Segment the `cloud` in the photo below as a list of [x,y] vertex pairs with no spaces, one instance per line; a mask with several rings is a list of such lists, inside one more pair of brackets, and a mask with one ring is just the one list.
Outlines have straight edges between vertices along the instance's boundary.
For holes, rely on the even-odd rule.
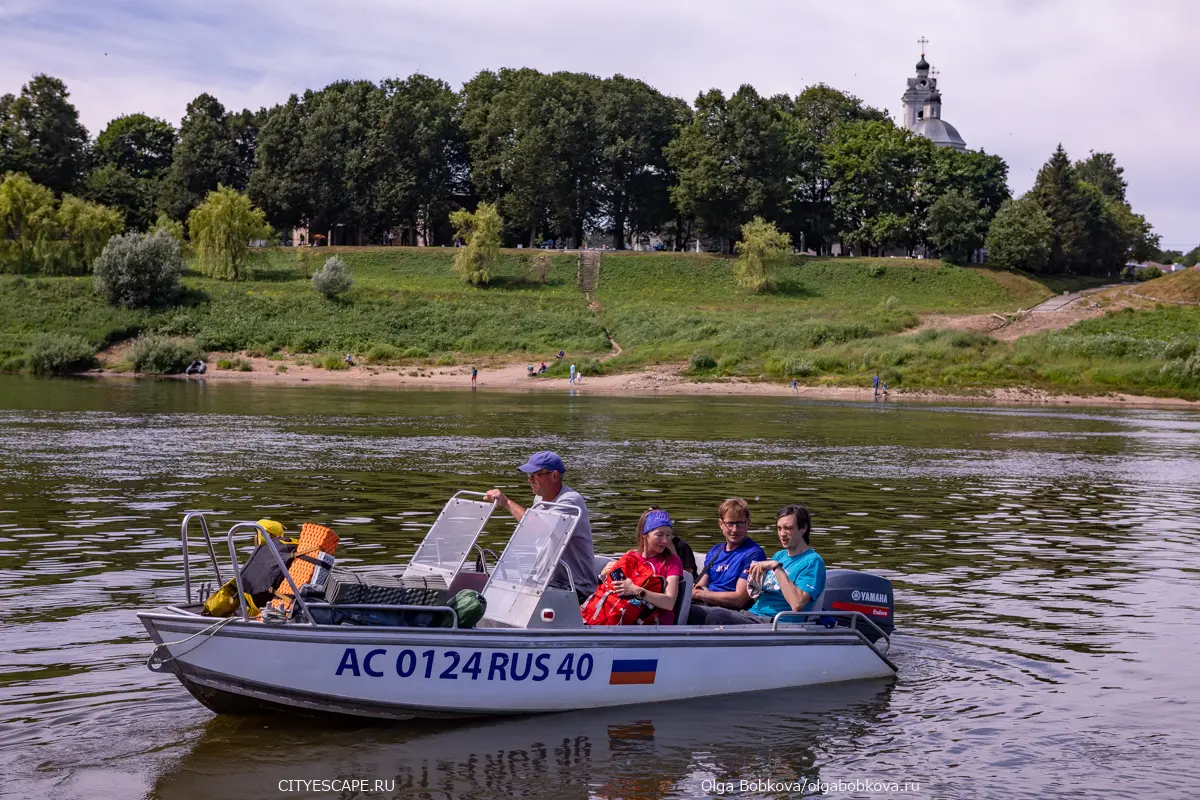
[[1005,157],[1014,193],[1029,189],[1037,170],[1060,141],[1075,159],[1093,150],[1113,151],[1126,171],[1131,202],[1174,247],[1200,243],[1200,165],[1193,142],[1200,127],[1200,84],[1191,33],[1200,28],[1200,4],[1179,0],[1134,5],[1123,0],[1014,0],[987,3],[929,0],[919,5],[848,0],[834,4],[802,0],[609,0],[589,3],[542,0],[347,0],[334,4],[312,0],[207,0],[93,0],[87,4],[53,0],[0,0],[0,91],[15,91],[36,71],[65,79],[86,125],[95,134],[114,116],[139,111],[178,122],[189,99],[206,90],[231,108],[271,106],[298,92],[344,78],[379,79],[421,71],[459,85],[480,70],[505,66],[629,75],[689,100],[712,86],[729,92],[748,82],[766,94],[795,92],[821,81],[898,114],[901,94],[919,53],[917,37],[928,36],[927,57],[940,71],[945,116],[972,146]]

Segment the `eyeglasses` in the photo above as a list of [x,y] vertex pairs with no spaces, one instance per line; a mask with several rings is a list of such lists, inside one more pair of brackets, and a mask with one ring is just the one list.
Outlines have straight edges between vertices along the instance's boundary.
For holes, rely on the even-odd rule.
[[543,469],[529,474],[528,478],[531,480],[537,477],[544,476],[552,473],[552,470],[547,470]]
[[723,526],[733,528],[733,527],[748,526],[750,520],[746,519],[742,519],[740,520],[720,520],[720,524]]

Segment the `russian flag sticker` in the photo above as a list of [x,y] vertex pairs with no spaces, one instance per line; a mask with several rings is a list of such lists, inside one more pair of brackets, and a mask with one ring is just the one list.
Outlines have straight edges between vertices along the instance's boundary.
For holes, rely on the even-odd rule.
[[609,685],[654,684],[657,670],[658,658],[623,659],[613,658],[609,681]]

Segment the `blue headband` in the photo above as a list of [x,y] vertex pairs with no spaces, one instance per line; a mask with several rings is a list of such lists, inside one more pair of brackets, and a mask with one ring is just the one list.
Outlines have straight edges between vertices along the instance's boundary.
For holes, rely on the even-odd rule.
[[650,512],[647,516],[641,535],[644,535],[653,530],[660,527],[673,527],[671,520],[667,511],[659,509]]

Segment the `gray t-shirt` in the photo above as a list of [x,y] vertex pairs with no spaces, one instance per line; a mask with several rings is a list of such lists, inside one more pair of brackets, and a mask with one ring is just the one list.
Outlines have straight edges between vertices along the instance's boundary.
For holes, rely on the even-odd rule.
[[[587,594],[593,593],[597,585],[598,577],[596,573],[592,533],[585,499],[577,492],[564,485],[559,495],[550,502],[574,505],[581,510],[580,518],[561,556],[560,564],[565,564],[570,570],[576,589]],[[565,570],[559,568],[552,579],[551,585],[565,587],[569,586]],[[543,500],[539,495],[534,502]]]

